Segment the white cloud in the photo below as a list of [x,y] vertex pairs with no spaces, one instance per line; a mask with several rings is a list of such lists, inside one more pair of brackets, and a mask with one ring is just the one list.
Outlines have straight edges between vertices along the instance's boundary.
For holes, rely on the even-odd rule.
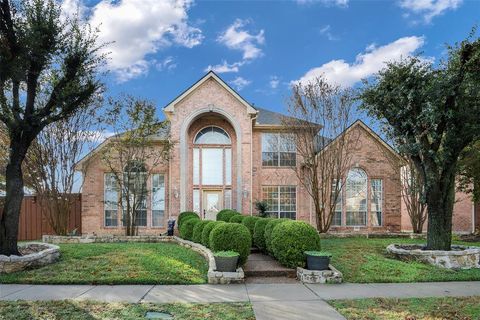
[[156,65],[155,65],[157,70],[162,71],[167,70],[165,71],[170,71],[176,68],[177,66],[173,57],[172,56],[168,56],[168,57],[161,61],[156,63]]
[[311,4],[320,3],[326,6],[330,6],[347,7],[349,2],[349,0],[296,0],[297,3],[303,5],[307,4]]
[[153,61],[148,55],[154,54],[163,48],[174,45],[190,48],[200,44],[203,39],[201,30],[189,25],[187,12],[191,4],[191,0],[141,0],[123,0],[119,1],[103,0],[91,8],[87,15],[82,0],[64,0],[62,5],[70,15],[77,7],[91,25],[99,28],[99,43],[108,43],[104,51],[109,53],[108,67],[117,74],[119,81],[125,81],[147,73]]
[[250,80],[247,80],[239,76],[240,77],[236,77],[233,81],[232,79],[231,83],[238,91],[241,91],[244,87],[248,86],[251,82]]
[[350,64],[344,60],[333,60],[310,70],[298,80],[291,82],[294,83],[301,82],[306,83],[317,77],[324,76],[330,82],[345,86],[350,86],[364,78],[371,76],[382,68],[386,62],[398,60],[399,58],[411,55],[424,44],[424,37],[411,36],[401,38],[391,43],[378,47],[374,45],[369,45],[364,53],[358,54],[354,62]]
[[246,62],[241,61],[230,64],[228,64],[224,59],[221,64],[207,66],[204,71],[207,72],[211,70],[217,73],[231,73],[229,72],[235,73],[239,71],[239,67],[243,65]]
[[269,81],[270,88],[275,89],[277,88],[280,82],[279,78],[276,76],[271,76],[270,79],[270,83]]
[[[399,5],[401,7],[412,13],[419,15],[423,15],[424,23],[430,23],[432,19],[436,16],[443,14],[446,10],[455,10],[462,4],[463,0],[400,0]],[[408,13],[405,17],[409,17]]]
[[243,51],[243,60],[255,59],[263,55],[263,53],[259,46],[264,44],[265,40],[264,35],[264,30],[260,30],[257,34],[250,33],[244,29],[250,22],[249,20],[236,19],[234,23],[231,25],[218,37],[217,41],[223,44],[231,49]]
[[338,37],[334,36],[331,31],[331,27],[330,25],[326,25],[320,29],[320,34],[324,35],[326,36],[328,40],[333,41],[339,40]]

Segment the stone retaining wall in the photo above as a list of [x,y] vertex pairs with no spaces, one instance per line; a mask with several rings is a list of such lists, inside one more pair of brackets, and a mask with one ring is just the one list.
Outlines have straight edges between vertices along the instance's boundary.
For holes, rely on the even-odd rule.
[[342,283],[343,279],[343,276],[341,272],[335,268],[330,264],[329,266],[329,270],[310,270],[299,267],[297,267],[297,279],[303,283],[316,284],[335,284]]
[[191,249],[199,253],[207,260],[209,267],[207,275],[209,284],[219,284],[242,283],[244,280],[244,272],[242,268],[238,268],[236,272],[222,272],[216,271],[216,263],[212,252],[203,245],[174,236],[160,236],[150,235],[128,236],[114,236],[116,235],[100,236],[87,235],[81,236],[66,236],[44,235],[41,240],[47,243],[61,244],[62,243],[110,243],[137,242],[153,243],[164,242],[172,242]]
[[26,255],[22,256],[11,255],[11,256],[0,255],[0,273],[11,273],[20,271],[30,269],[41,267],[46,265],[51,264],[57,261],[60,255],[59,247],[55,245],[51,244],[35,242],[32,242],[20,245],[21,248],[23,246],[36,245],[45,247],[45,249],[41,251]]
[[424,250],[417,245],[408,245],[404,244],[400,245],[392,244],[387,247],[387,252],[393,255],[400,260],[413,260],[431,264],[440,267],[448,269],[465,269],[480,268],[480,247],[452,245],[452,251],[428,250]]

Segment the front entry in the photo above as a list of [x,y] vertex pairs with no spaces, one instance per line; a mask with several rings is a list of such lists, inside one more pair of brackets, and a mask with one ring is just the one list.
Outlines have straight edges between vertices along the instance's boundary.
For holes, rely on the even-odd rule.
[[220,190],[203,190],[203,212],[205,220],[216,220],[217,213],[223,208],[223,192]]

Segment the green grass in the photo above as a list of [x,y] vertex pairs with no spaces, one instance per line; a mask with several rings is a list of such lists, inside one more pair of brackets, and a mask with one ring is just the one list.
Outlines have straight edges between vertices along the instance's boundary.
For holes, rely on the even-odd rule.
[[0,283],[68,284],[199,284],[206,283],[208,267],[206,260],[199,254],[191,250],[176,244],[166,243],[110,243],[106,244],[60,244],[61,252],[60,261],[54,264],[33,270],[19,272],[0,276]]
[[[322,250],[332,253],[332,264],[343,273],[345,282],[365,283],[416,282],[447,281],[463,281],[480,280],[480,269],[462,270],[457,271],[444,269],[418,262],[406,262],[398,260],[388,256],[386,252],[386,248],[389,244],[396,243],[421,243],[426,240],[416,240],[395,238],[379,239],[368,239],[367,238],[330,238],[321,240]],[[480,243],[469,243],[467,245],[480,246]]]
[[470,320],[480,319],[480,297],[468,297],[456,298],[448,297],[446,298],[421,298],[399,299],[370,299],[329,301],[330,304],[349,320],[396,320],[400,319],[411,320],[436,320],[447,319]]
[[22,301],[14,302],[4,302],[0,301],[0,319],[5,320],[33,319],[40,320],[46,319],[51,320],[57,319],[82,320],[107,319],[114,320],[120,319],[124,320],[131,319],[145,319],[145,315],[147,311],[169,312],[175,319],[190,320],[204,319],[233,320],[255,320],[253,311],[249,303],[221,303],[199,304],[150,304],[106,303],[71,301],[65,301],[31,302]]

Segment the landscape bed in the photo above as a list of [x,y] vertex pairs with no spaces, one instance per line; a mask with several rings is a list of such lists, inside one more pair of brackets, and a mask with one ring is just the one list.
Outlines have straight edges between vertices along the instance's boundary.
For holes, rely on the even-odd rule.
[[423,320],[457,319],[468,320],[480,319],[480,297],[460,297],[456,298],[450,297],[442,298],[420,298],[398,299],[386,299],[382,298],[370,299],[348,300],[340,300],[330,301],[328,302],[347,319],[364,320],[396,320],[400,319]]
[[185,304],[181,303],[173,304],[159,304],[141,303],[137,304],[121,303],[106,303],[83,301],[73,301],[65,300],[63,301],[30,302],[22,301],[10,302],[0,301],[0,318],[6,320],[31,319],[101,319],[122,320],[130,319],[145,319],[145,315],[147,311],[162,312],[166,312],[172,315],[174,319],[191,320],[203,319],[224,320],[254,320],[255,318],[251,305],[248,303],[220,303],[198,304]]
[[207,282],[208,264],[204,257],[195,251],[173,243],[97,243],[93,244],[60,244],[61,257],[57,263],[33,270],[0,275],[0,283],[39,284],[202,284]]

